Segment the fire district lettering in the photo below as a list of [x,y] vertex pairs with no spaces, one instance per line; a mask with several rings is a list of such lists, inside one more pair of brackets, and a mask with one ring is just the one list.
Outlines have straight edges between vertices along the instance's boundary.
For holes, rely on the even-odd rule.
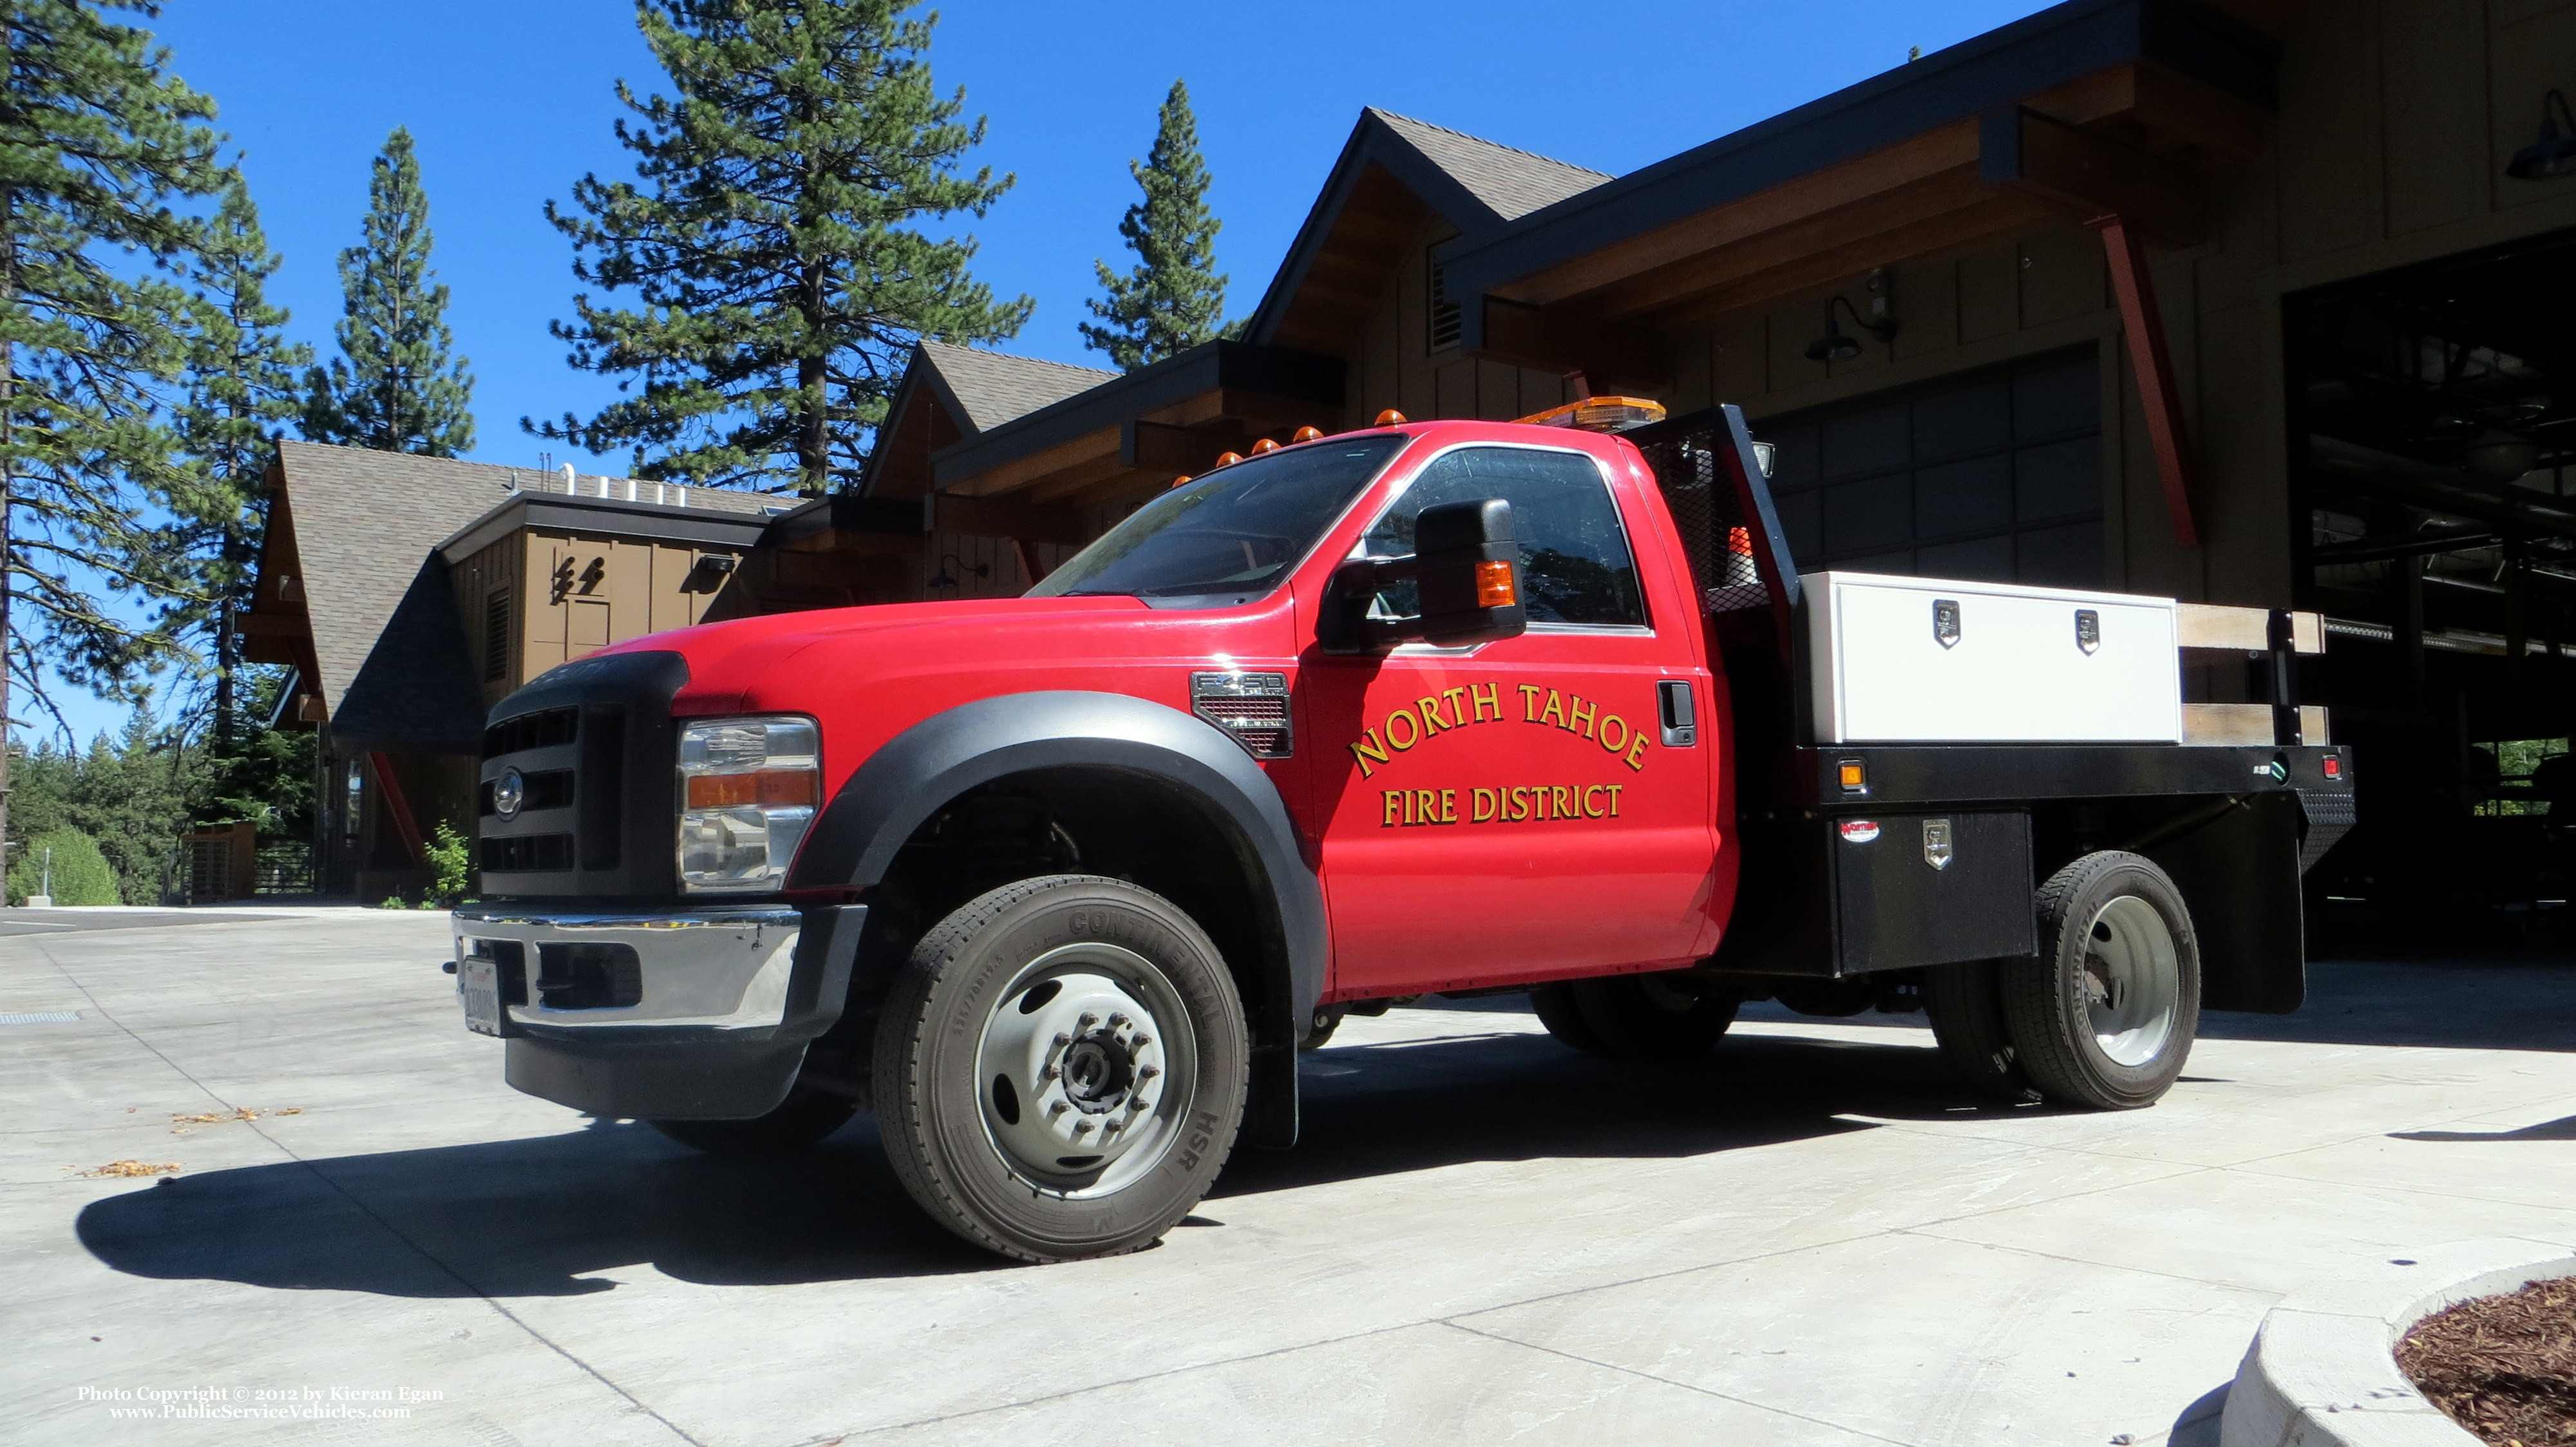
[[1382,824],[1386,827],[1445,825],[1463,823],[1509,823],[1618,818],[1624,784],[1576,784],[1392,790],[1382,790]]
[[[1348,745],[1364,777],[1372,777],[1376,769],[1443,733],[1483,724],[1509,721],[1500,682],[1484,682],[1449,688],[1390,711],[1380,725]],[[1650,741],[1645,730],[1632,727],[1621,715],[1603,712],[1594,701],[1529,684],[1516,685],[1521,723],[1561,730],[1598,744],[1606,753],[1640,773]],[[1610,817],[1569,813],[1543,817]]]

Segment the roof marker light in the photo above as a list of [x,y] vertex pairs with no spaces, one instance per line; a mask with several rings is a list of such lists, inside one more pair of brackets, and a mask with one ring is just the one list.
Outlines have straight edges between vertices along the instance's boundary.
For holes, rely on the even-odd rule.
[[1229,451],[1220,454],[1213,464],[1211,470],[1231,465],[1243,461],[1243,455]]
[[1586,431],[1613,432],[1663,420],[1668,413],[1663,405],[1650,399],[1616,396],[1600,396],[1583,399],[1517,419],[1518,424],[1568,427]]
[[1252,454],[1256,456],[1278,450],[1280,444],[1274,440],[1266,437],[1255,442],[1250,449]]
[[1381,427],[1406,425],[1408,419],[1404,414],[1393,408],[1388,408],[1377,414],[1374,425]]
[[1176,489],[1187,484],[1193,480],[1190,475],[1181,475],[1176,477],[1169,487]]
[[1324,435],[1319,428],[1308,425],[1299,427],[1292,435],[1291,444],[1299,444],[1320,439]]

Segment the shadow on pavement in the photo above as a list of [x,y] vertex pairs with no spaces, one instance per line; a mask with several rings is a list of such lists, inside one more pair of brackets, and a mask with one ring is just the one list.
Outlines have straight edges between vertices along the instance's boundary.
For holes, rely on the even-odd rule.
[[2391,1133],[2391,1138],[2414,1141],[2446,1142],[2563,1141],[2576,1140],[2576,1115],[2509,1131],[2495,1132],[2470,1132],[2435,1130]]
[[[179,1177],[90,1204],[76,1222],[81,1243],[104,1264],[131,1275],[420,1297],[575,1295],[614,1289],[601,1275],[641,1264],[695,1284],[750,1285],[951,1274],[1005,1265],[938,1228],[916,1209],[879,1153],[872,1124],[863,1117],[808,1155],[750,1162],[696,1156],[640,1124],[599,1123],[571,1134],[247,1167]],[[1304,1142],[1289,1152],[1238,1147],[1211,1199],[1484,1161],[1577,1157],[1678,1158],[1875,1127],[1842,1112],[1902,1118],[1973,1110],[1934,1052],[1901,1046],[1755,1037],[1733,1038],[1704,1060],[1656,1067],[1577,1055],[1544,1036],[1506,1033],[1326,1049],[1309,1057]]]
[[877,1150],[872,1125],[861,1119],[816,1151],[783,1160],[741,1161],[698,1156],[639,1124],[601,1123],[571,1134],[232,1169],[180,1177],[88,1205],[76,1221],[83,1246],[111,1268],[145,1277],[218,1279],[281,1289],[331,1289],[410,1297],[563,1296],[610,1290],[615,1284],[592,1275],[646,1263],[677,1279],[722,1286],[964,1273],[1002,1264],[934,1225],[915,1208]]

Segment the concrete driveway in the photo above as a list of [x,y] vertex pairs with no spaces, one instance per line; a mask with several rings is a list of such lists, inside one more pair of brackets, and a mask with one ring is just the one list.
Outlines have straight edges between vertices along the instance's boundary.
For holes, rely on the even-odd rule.
[[[0,1435],[13,1442],[708,1443],[1477,1443],[2093,1444],[2209,1441],[2208,1394],[2228,1381],[2264,1307],[2305,1279],[2463,1237],[2576,1234],[2576,965],[2343,962],[2317,966],[2310,1009],[2296,1018],[2212,1017],[2186,1080],[2160,1108],[2118,1116],[1976,1109],[1948,1081],[1918,1017],[1825,1023],[1760,1012],[1709,1061],[1671,1069],[1594,1061],[1556,1047],[1512,998],[1356,1021],[1311,1060],[1305,1145],[1239,1154],[1201,1212],[1156,1251],[1048,1269],[1000,1265],[924,1222],[884,1166],[864,1120],[804,1160],[752,1167],[695,1157],[641,1126],[587,1122],[502,1085],[497,1044],[463,1032],[451,997],[442,917],[353,911],[0,938],[0,1013],[40,1019],[0,1026],[0,1265]],[[160,1181],[75,1175],[122,1158],[183,1167]],[[245,1420],[166,1414],[283,1405],[302,1416]]]

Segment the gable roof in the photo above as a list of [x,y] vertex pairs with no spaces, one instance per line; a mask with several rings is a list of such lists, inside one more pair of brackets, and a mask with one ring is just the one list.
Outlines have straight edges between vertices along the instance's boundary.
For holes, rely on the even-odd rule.
[[932,382],[969,431],[981,432],[1087,390],[1120,375],[1117,371],[1068,364],[924,340],[918,344],[919,358],[929,363]]
[[[1329,349],[1327,339],[1376,296],[1386,267],[1403,248],[1395,234],[1409,231],[1427,211],[1468,237],[1482,235],[1611,181],[1601,173],[1371,107],[1365,108],[1244,333],[1249,341],[1314,350]],[[1331,301],[1306,294],[1315,289],[1336,293]]]
[[[407,704],[430,708],[429,732],[453,734],[458,721],[439,719],[441,697],[454,693],[450,671],[462,672],[464,705],[476,716],[464,733],[479,738],[479,691],[459,640],[452,660],[437,648],[422,652],[423,640],[457,630],[441,567],[436,582],[424,582],[424,564],[438,542],[503,500],[512,489],[541,487],[546,474],[535,470],[293,441],[279,442],[280,484],[291,522],[319,677],[309,680],[336,726],[343,721],[349,693],[381,641],[392,645],[376,674],[405,697],[385,700],[397,710]],[[427,615],[442,603],[450,612],[444,621]]]
[[1497,221],[1509,221],[1613,179],[1610,175],[1371,107],[1367,113],[1379,119],[1461,187]]
[[[471,752],[478,748],[483,719],[481,696],[438,545],[522,493],[542,494],[560,485],[560,474],[533,469],[294,441],[278,443],[279,513],[291,538],[316,674],[304,686],[321,697],[337,743],[345,747]],[[764,495],[692,487],[686,511],[744,514],[759,522],[781,500]]]

